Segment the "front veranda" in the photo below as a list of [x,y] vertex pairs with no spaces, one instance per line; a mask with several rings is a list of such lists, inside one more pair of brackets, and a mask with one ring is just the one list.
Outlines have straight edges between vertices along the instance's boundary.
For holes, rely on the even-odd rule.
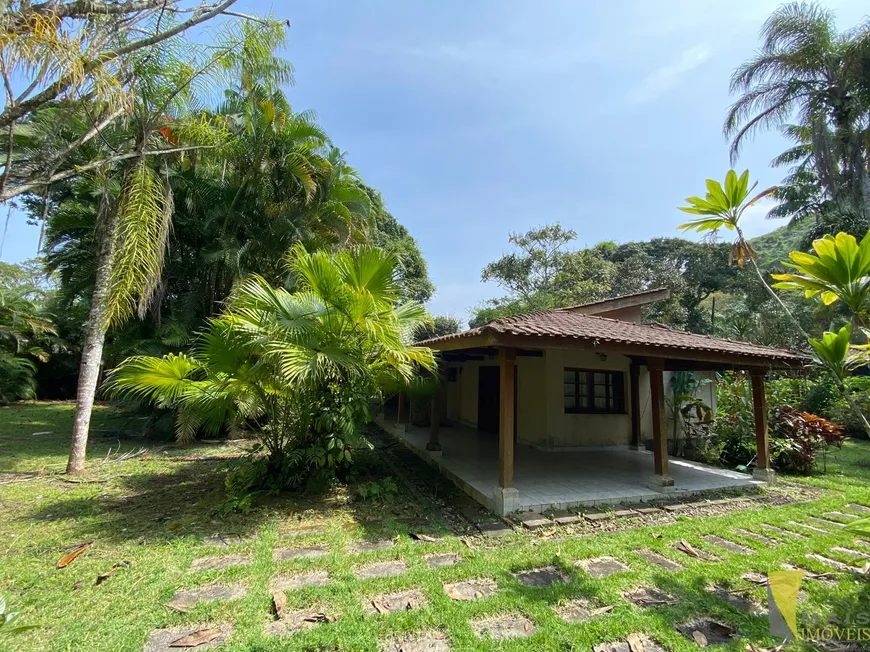
[[[523,510],[543,511],[549,508],[566,509],[573,506],[645,501],[661,497],[661,493],[650,488],[648,481],[653,469],[654,457],[651,452],[620,447],[594,447],[578,451],[546,452],[527,445],[517,444],[515,450],[513,487],[518,493],[516,508]],[[430,441],[430,429],[403,424],[385,423],[381,425],[389,430],[416,454],[438,467],[440,471],[464,491],[489,509],[498,510],[492,498],[499,481],[499,449],[497,436],[463,425],[440,427],[440,452],[433,455],[425,448]],[[679,459],[671,459],[670,470],[674,492],[685,494],[706,490],[747,486],[756,482],[750,475],[729,471]]]
[[[676,331],[655,325],[637,324],[556,311],[510,317],[477,329],[424,342],[440,352],[444,388],[432,401],[432,420],[428,431],[407,426],[400,399],[395,429],[403,441],[426,457],[482,504],[502,515],[521,509],[563,508],[575,504],[630,502],[660,497],[662,493],[690,492],[746,485],[774,479],[770,463],[764,376],[769,370],[804,365],[805,358],[793,352]],[[751,381],[757,453],[753,477],[668,457],[665,377],[677,371],[720,371],[729,369],[746,370]],[[592,379],[606,371],[620,387],[618,403],[606,415],[572,414],[564,379],[578,367]],[[451,410],[451,403],[473,407],[469,412]],[[478,366],[489,367],[485,375]],[[568,432],[574,439],[560,437]]]

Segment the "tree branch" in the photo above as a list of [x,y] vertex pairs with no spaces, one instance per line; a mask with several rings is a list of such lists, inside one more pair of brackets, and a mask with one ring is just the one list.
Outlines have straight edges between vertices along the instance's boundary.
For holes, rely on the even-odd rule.
[[[114,60],[131,53],[160,43],[221,14],[238,0],[225,0],[221,4],[202,14],[196,15],[161,34],[135,41],[127,45],[101,54],[84,65],[82,72],[86,75]],[[55,99],[74,84],[76,78],[69,74],[63,76],[45,89],[32,98],[22,101],[15,106],[7,106],[0,115],[0,127],[8,126],[12,122],[41,106]]]
[[14,197],[31,191],[39,187],[71,178],[106,165],[142,156],[157,156],[190,151],[216,148],[216,145],[200,145],[157,150],[129,152],[102,159],[48,176],[15,185],[0,195],[0,203]]

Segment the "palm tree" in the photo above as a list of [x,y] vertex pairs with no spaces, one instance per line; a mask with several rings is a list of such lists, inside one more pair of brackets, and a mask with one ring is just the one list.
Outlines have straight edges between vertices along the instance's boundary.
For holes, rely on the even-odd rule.
[[724,127],[725,135],[732,139],[731,150],[732,163],[736,159],[746,138],[761,129],[784,126],[796,113],[808,135],[818,179],[832,200],[863,209],[867,173],[863,158],[863,142],[867,127],[866,109],[856,95],[856,78],[846,60],[855,33],[838,33],[833,13],[814,3],[790,3],[778,8],[766,21],[761,31],[762,44],[758,53],[733,72],[730,91],[742,94],[728,111]]
[[[261,277],[253,274],[235,291],[224,313],[210,323],[191,355],[171,354],[161,358],[139,356],[128,359],[110,374],[110,391],[177,411],[177,438],[188,441],[200,430],[213,433],[225,428],[254,431],[266,451],[270,471],[285,474],[289,464],[300,477],[312,468],[331,468],[350,459],[350,443],[358,427],[367,420],[370,401],[397,386],[413,384],[420,369],[432,371],[436,364],[431,349],[413,345],[413,334],[429,319],[421,303],[396,304],[399,292],[395,271],[397,260],[392,254],[365,244],[334,253],[308,252],[299,244],[292,251],[288,265],[296,284],[293,291],[273,287]],[[298,478],[287,483],[299,487]]]
[[35,375],[36,371],[34,360],[43,362],[47,361],[53,348],[58,348],[61,343],[54,338],[56,334],[55,326],[42,312],[38,306],[19,289],[0,287],[0,403],[5,404],[18,400],[34,398],[36,389]]

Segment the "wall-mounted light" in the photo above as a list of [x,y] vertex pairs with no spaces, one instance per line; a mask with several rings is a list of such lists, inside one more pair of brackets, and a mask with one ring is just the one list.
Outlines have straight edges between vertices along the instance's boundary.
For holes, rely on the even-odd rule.
[[606,362],[608,358],[607,354],[601,353],[600,352],[599,357],[601,362]]

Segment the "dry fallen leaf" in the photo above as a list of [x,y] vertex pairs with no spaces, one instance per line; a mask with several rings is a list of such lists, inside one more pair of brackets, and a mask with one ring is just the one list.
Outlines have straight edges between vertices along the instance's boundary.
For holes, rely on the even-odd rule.
[[652,536],[655,539],[661,539],[663,535],[659,533],[652,533],[651,537]]
[[80,555],[84,552],[90,547],[91,543],[89,542],[81,545],[72,552],[68,554],[58,561],[55,568],[61,569],[66,567]]
[[694,640],[700,647],[704,648],[708,646],[708,641],[706,636],[702,632],[695,630],[697,631],[693,631],[692,636]]
[[190,612],[190,607],[186,605],[171,603],[167,603],[163,605],[167,610],[176,612],[177,613],[185,614]]
[[692,557],[697,558],[701,556],[699,554],[690,543],[685,540],[680,540],[676,546],[676,549]]
[[749,582],[760,585],[765,585],[768,583],[768,579],[764,574],[752,572],[748,572],[742,575],[742,579]]
[[286,612],[287,601],[286,594],[282,591],[273,593],[272,597],[276,616],[279,620],[283,618]]
[[639,634],[635,633],[628,634],[627,641],[630,652],[645,652],[645,646],[643,641]]
[[415,533],[411,533],[411,538],[424,542],[437,542],[441,540],[437,537],[435,537],[430,535]]
[[152,454],[151,452],[146,452],[140,459],[140,461],[146,461],[150,458]]
[[83,580],[78,580],[73,584],[72,589],[72,590],[76,590],[80,589],[83,585]]
[[222,632],[220,628],[209,628],[193,632],[174,641],[169,643],[168,647],[175,648],[193,648],[213,641],[221,636]]
[[595,609],[591,612],[590,616],[595,617],[603,614],[608,613],[613,610],[614,607],[612,605],[606,606]]
[[321,613],[307,615],[303,620],[307,622],[321,623],[325,623],[332,622],[334,618],[325,614]]
[[379,614],[389,614],[390,610],[384,605],[380,602],[376,600],[372,600],[371,603],[372,605]]

